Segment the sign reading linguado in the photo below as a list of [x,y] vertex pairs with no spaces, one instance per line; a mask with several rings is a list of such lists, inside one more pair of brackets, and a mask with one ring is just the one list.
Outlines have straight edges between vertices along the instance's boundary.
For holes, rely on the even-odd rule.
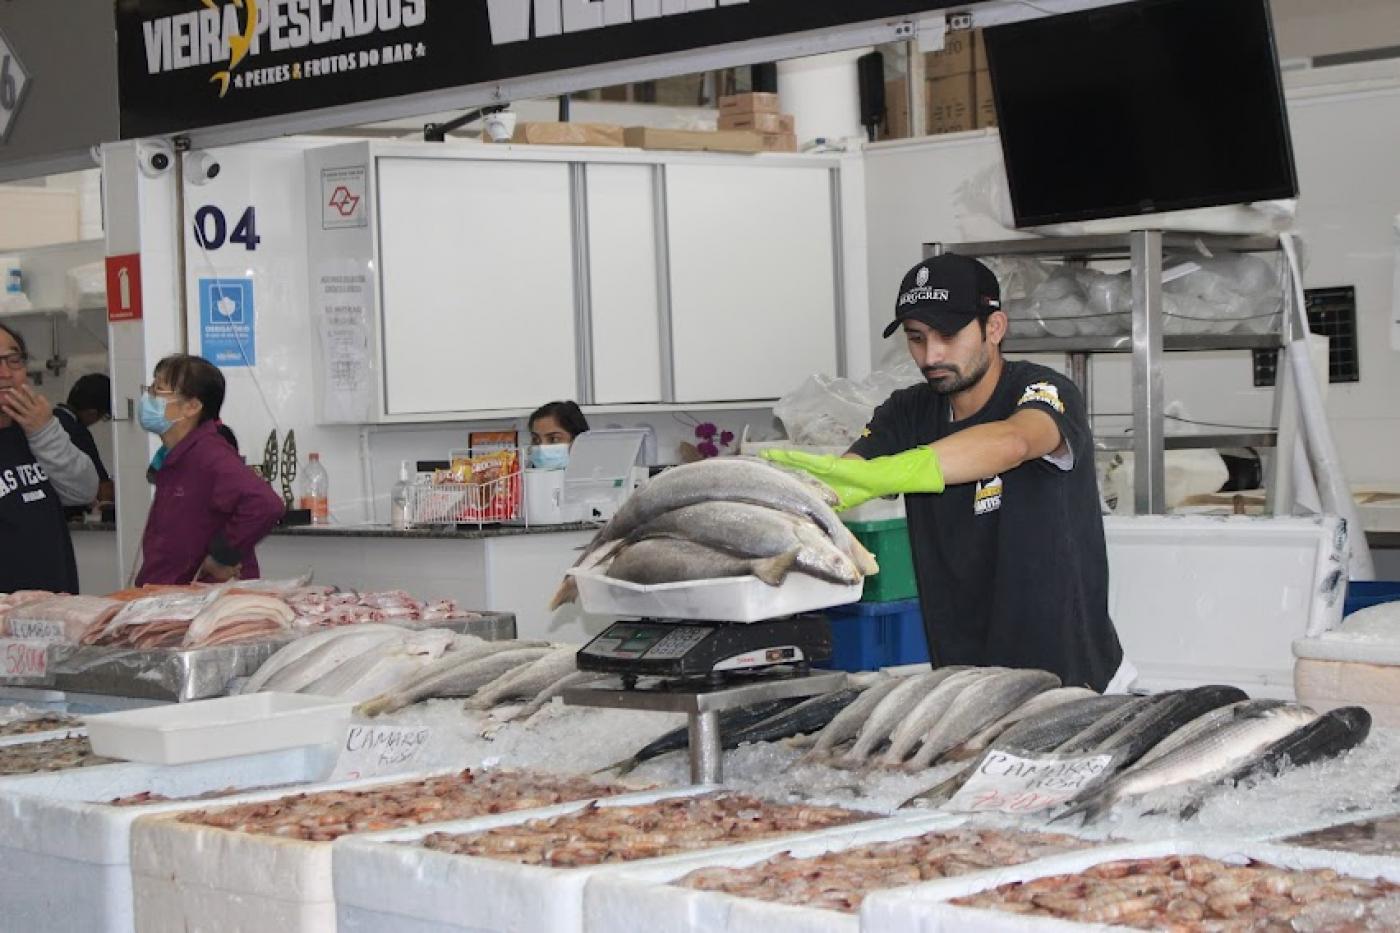
[[[166,134],[438,90],[491,83],[849,25],[895,20],[964,3],[953,0],[116,0],[122,137],[126,138]],[[576,90],[592,86],[583,74]]]

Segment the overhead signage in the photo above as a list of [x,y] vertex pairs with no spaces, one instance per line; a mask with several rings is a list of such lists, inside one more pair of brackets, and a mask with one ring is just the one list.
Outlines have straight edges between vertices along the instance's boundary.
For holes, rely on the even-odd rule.
[[443,89],[493,83],[842,26],[896,20],[955,5],[968,6],[963,0],[722,0],[116,0],[121,130],[123,138],[161,135]]
[[22,107],[31,80],[28,72],[20,61],[18,56],[4,35],[0,32],[0,145],[5,143]]

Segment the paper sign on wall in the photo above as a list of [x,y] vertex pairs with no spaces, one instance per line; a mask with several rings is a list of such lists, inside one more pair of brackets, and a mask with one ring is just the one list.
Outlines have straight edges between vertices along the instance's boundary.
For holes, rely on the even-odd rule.
[[1052,808],[1068,801],[1104,774],[1113,759],[1109,754],[1071,758],[1025,758],[992,748],[984,757],[971,776],[943,809],[961,812],[1029,813]]
[[322,227],[326,230],[367,226],[366,196],[367,165],[336,168],[329,168],[321,170],[322,204]]
[[331,781],[351,780],[410,771],[431,740],[431,728],[417,726],[351,725],[347,731]]
[[374,391],[371,349],[372,327],[370,316],[370,272],[361,264],[347,260],[331,260],[320,265],[317,275],[318,306],[315,310],[321,350],[321,370],[324,380],[322,417],[324,421],[359,423],[373,418]]
[[201,355],[221,368],[250,367],[256,366],[255,314],[253,280],[245,278],[208,278],[199,280]]

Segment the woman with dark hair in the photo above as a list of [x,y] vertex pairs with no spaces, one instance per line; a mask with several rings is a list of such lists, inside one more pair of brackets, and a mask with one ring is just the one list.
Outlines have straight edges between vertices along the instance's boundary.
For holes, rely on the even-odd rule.
[[140,411],[141,427],[161,437],[162,444],[148,472],[156,491],[142,540],[143,561],[137,584],[184,584],[194,580],[217,582],[260,575],[253,547],[279,522],[284,510],[282,499],[244,464],[237,452],[221,435],[219,416],[226,392],[222,371],[202,357],[180,354],[164,357],[155,367],[152,386],[143,387]]
[[531,435],[530,466],[536,469],[560,469],[567,465],[569,450],[577,436],[589,430],[588,422],[578,405],[572,401],[554,401],[540,407],[529,417],[529,428]]
[[78,593],[77,567],[63,507],[87,505],[96,497],[99,477],[91,459],[79,449],[54,415],[51,404],[28,385],[28,350],[21,335],[0,323],[0,592],[33,589]]

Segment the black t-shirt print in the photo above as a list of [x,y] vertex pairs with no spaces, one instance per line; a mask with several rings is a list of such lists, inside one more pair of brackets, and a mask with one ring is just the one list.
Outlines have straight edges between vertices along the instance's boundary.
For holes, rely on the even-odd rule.
[[18,425],[0,429],[0,555],[0,593],[24,589],[38,589],[74,593],[78,591],[77,569],[71,542],[60,500],[30,448],[22,429]]
[[948,487],[943,494],[910,494],[905,497],[916,576],[931,657],[936,665],[965,664],[1049,669],[1065,683],[1104,690],[1122,662],[1122,650],[1108,611],[1108,565],[1094,463],[1093,441],[1082,397],[1073,383],[1051,369],[1022,361],[1008,361],[989,402],[971,418],[954,422],[949,401],[925,384],[898,391],[878,409],[852,452],[867,458],[893,454],[934,442],[971,426],[1004,420],[1026,407],[1046,412],[1058,425],[1064,444],[1053,455],[977,481]]

